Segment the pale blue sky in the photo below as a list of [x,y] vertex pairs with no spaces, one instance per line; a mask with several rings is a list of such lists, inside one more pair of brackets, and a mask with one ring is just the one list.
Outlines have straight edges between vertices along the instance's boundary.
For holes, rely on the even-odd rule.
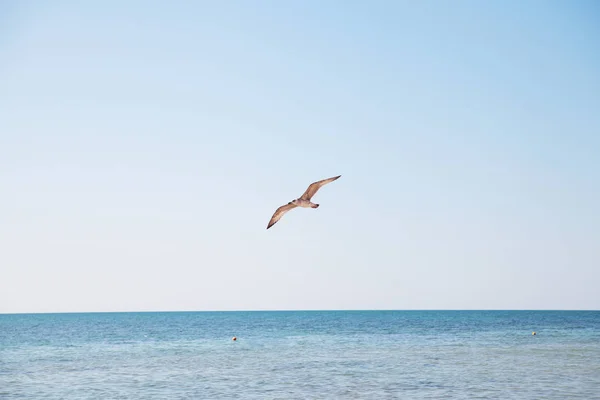
[[[0,312],[300,309],[600,309],[600,6],[595,1],[272,1],[159,2],[133,1],[5,1],[0,3]],[[294,209],[269,231],[264,228],[276,207],[300,195],[310,182],[339,174],[343,176],[315,195],[319,210]]]

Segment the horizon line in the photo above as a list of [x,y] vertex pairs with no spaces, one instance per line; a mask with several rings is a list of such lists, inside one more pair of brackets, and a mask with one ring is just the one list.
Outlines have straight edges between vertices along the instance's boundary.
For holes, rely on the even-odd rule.
[[388,309],[250,309],[228,310],[134,310],[124,311],[126,310],[112,311],[50,311],[28,312],[0,312],[0,315],[41,315],[64,314],[116,314],[139,313],[215,313],[264,312],[380,312],[384,311],[393,312],[408,312],[431,311],[496,311],[500,312],[505,311],[542,311],[546,312],[559,311],[565,311],[576,312],[580,311],[591,312],[598,312],[600,309],[588,309],[584,308],[580,309],[556,309],[552,308],[544,309],[535,309],[531,308],[515,309],[492,308],[480,309],[475,308],[455,309],[430,308],[414,309],[393,309]]

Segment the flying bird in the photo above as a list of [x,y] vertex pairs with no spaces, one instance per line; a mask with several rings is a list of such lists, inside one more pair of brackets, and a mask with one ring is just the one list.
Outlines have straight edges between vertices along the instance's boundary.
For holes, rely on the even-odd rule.
[[281,219],[282,216],[289,211],[297,207],[310,208],[318,208],[320,204],[316,204],[310,201],[311,199],[321,187],[325,185],[338,179],[341,175],[318,181],[310,184],[306,190],[303,195],[296,199],[291,201],[277,209],[271,218],[268,224],[267,229],[268,229]]

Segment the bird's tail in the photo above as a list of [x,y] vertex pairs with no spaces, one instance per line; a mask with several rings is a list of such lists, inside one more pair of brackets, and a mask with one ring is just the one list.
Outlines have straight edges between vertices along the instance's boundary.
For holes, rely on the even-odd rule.
[[319,204],[311,204],[311,208],[318,208],[319,206]]

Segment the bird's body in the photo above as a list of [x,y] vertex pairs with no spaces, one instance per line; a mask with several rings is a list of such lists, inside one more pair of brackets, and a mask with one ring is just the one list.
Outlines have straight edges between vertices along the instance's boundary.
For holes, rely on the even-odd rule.
[[310,200],[307,200],[300,198],[292,201],[291,203],[299,207],[306,208],[316,208],[320,205],[311,202]]
[[268,229],[276,223],[287,212],[297,207],[308,208],[318,208],[319,204],[314,203],[310,201],[311,199],[320,188],[326,184],[338,179],[341,175],[315,182],[310,185],[306,190],[302,196],[287,203],[287,204],[280,207],[276,210],[269,222],[267,228]]

